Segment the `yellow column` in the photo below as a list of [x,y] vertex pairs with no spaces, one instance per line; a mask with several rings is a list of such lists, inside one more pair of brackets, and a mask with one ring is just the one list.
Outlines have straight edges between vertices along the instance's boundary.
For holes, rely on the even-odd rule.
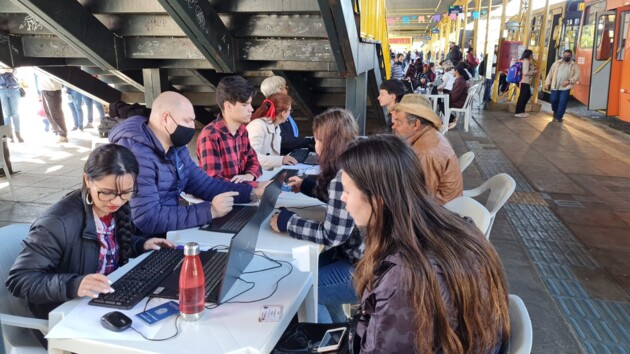
[[490,27],[491,12],[492,4],[492,0],[488,0],[487,7],[486,32],[485,36],[484,51],[485,54],[488,54],[488,46]]
[[[479,48],[477,48],[478,43],[478,39],[479,21],[481,9],[481,0],[475,0],[475,10],[473,10],[479,14],[479,15],[474,21],[474,23],[473,44],[472,45],[475,50],[479,51]],[[486,53],[487,42],[484,46],[484,52],[482,53]]]
[[[464,8],[464,12],[463,29],[462,42],[462,46],[465,46],[466,42],[466,30],[468,14],[468,6],[469,0],[463,0],[465,1]],[[472,44],[473,48],[475,47],[475,44]],[[464,50],[464,48],[461,49]],[[458,21],[459,23],[459,18]]]
[[[549,13],[549,0],[545,0],[545,6],[542,25],[541,23],[540,36],[538,46],[538,57],[542,62],[543,52],[545,49],[546,34],[546,30]],[[535,80],[532,84],[534,88],[532,95],[532,104],[537,103],[538,97],[539,85],[539,81],[541,77],[540,73],[535,76]],[[545,70],[545,68],[538,68],[538,70]]]
[[[503,33],[505,25],[506,17],[506,9],[508,0],[503,0],[502,5],[502,12],[499,31],[499,42],[498,40],[499,47],[500,51],[500,46],[503,39]],[[499,76],[499,68],[501,64],[500,61],[500,56],[497,59],[497,74],[495,78],[493,89],[492,98],[493,102],[497,102],[498,96]]]

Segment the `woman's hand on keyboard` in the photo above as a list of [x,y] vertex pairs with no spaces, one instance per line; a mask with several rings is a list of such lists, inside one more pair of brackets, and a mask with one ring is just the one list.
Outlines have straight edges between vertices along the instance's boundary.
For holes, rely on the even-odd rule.
[[151,238],[147,240],[146,240],[143,246],[143,249],[148,251],[149,250],[158,250],[163,247],[168,248],[175,248],[176,246],[174,243],[166,239],[160,238]]
[[105,293],[109,293],[114,292],[114,289],[110,287],[111,282],[105,275],[96,273],[84,276],[79,285],[77,293],[77,297],[83,297],[87,296],[93,298],[97,298],[98,294]]
[[290,178],[289,179],[286,183],[292,190],[292,192],[297,193],[299,193],[301,190],[301,185],[303,181],[303,179],[296,176],[294,176]]
[[283,158],[283,162],[282,160],[283,165],[296,165],[298,162],[295,158],[289,155],[285,155]]

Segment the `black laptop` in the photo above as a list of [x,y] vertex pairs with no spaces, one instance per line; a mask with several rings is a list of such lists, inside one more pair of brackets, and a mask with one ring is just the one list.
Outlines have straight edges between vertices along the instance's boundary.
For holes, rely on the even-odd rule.
[[[227,252],[223,252],[212,250],[201,252],[200,257],[204,271],[206,287],[206,302],[215,303],[221,303],[226,300],[226,295],[249,264],[254,254],[260,227],[267,217],[273,212],[277,198],[280,193],[280,189],[287,175],[282,175],[277,177],[266,188],[262,199],[252,216],[232,238]],[[156,288],[150,296],[173,299],[179,299],[179,278],[181,267],[181,262]]]
[[[201,226],[200,229],[206,231],[218,232],[234,234],[239,232],[252,217],[259,208],[259,206],[251,205],[235,205],[231,211],[226,215],[212,220],[212,223]],[[287,177],[286,174],[279,173],[274,177],[273,181],[265,190],[260,204],[269,203],[274,206],[281,191],[281,187]]]

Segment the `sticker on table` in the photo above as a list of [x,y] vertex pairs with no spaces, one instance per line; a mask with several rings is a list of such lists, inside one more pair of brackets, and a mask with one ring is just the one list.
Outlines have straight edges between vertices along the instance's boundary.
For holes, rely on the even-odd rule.
[[262,305],[259,318],[259,322],[279,322],[282,317],[283,309],[283,305]]

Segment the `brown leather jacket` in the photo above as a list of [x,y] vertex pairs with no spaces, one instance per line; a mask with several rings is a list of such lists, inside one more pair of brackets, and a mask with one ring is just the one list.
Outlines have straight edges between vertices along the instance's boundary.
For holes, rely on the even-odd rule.
[[448,140],[432,125],[422,127],[415,135],[413,135],[407,139],[419,158],[424,174],[428,193],[434,196],[440,204],[444,204],[453,199],[463,195],[463,181],[458,160]]

